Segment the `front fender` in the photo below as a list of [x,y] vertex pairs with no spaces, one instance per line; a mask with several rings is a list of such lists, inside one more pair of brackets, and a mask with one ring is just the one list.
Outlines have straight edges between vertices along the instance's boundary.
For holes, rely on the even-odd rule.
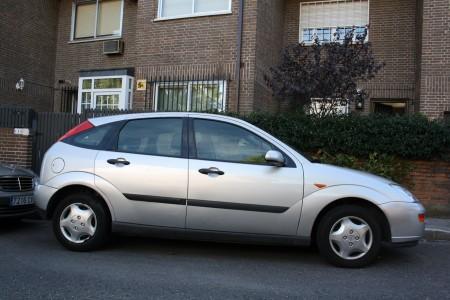
[[[111,214],[112,221],[115,221],[116,218],[113,206],[110,200],[110,196],[103,192],[98,186],[94,183],[99,180],[104,181],[93,174],[86,172],[68,172],[57,176],[49,180],[45,185],[58,191],[66,187],[78,185],[87,187],[97,192],[105,201],[108,206],[109,210]],[[116,190],[116,188],[110,184],[106,183],[114,190]]]
[[303,237],[311,237],[313,226],[315,221],[322,210],[331,203],[340,199],[349,198],[358,198],[366,200],[378,206],[385,203],[391,202],[391,200],[384,195],[370,188],[357,185],[338,185],[336,186],[332,186],[324,189],[318,190],[306,196],[303,201],[303,205],[297,235]]

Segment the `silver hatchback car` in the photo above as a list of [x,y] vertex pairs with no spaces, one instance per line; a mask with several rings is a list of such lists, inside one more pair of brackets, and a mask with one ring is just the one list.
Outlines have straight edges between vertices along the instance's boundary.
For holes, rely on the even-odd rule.
[[54,233],[59,241],[70,250],[83,251],[96,249],[106,242],[111,231],[123,227],[137,226],[148,229],[151,233],[171,237],[184,237],[238,242],[242,241],[284,243],[303,245],[315,244],[326,259],[335,265],[347,267],[360,267],[368,264],[376,258],[382,244],[402,246],[416,245],[424,232],[424,208],[410,192],[392,181],[363,172],[312,162],[281,141],[247,122],[226,116],[195,113],[146,113],[115,116],[91,119],[72,129],[48,150],[43,161],[39,183],[35,191],[35,203],[53,222]]

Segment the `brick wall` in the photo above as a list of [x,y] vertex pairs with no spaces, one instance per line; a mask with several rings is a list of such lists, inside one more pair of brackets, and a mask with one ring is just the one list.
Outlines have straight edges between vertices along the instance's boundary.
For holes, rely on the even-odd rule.
[[[416,81],[417,61],[416,53],[417,51],[417,22],[416,18],[417,8],[416,1],[408,0],[370,0],[370,34],[369,39],[372,44],[376,58],[386,64],[383,70],[378,74],[376,78],[363,86],[368,91],[371,98],[405,99],[409,99],[409,107],[412,112],[417,101],[415,86]],[[300,2],[308,2],[308,0],[286,0],[284,27],[284,46],[294,44],[299,42],[299,20]],[[370,102],[366,100],[364,111],[368,112],[370,108]]]
[[[173,75],[198,73],[203,74],[212,70],[215,73],[223,73],[231,79],[228,88],[228,106],[230,110],[237,111],[236,91],[237,85],[234,78],[236,67],[236,53],[239,0],[232,0],[232,14],[157,21],[157,0],[125,0],[123,28],[123,39],[125,43],[125,54],[120,56],[107,56],[102,54],[102,42],[70,43],[72,0],[63,0],[60,4],[59,23],[55,75],[56,80],[62,79],[71,81],[72,84],[77,85],[79,71],[85,69],[105,69],[129,67],[134,67],[136,72],[136,79],[147,79],[154,75]],[[255,65],[256,23],[256,11],[257,1],[246,1],[244,9],[244,20],[242,48],[242,70],[240,110],[246,112],[253,110]],[[145,92],[135,92],[133,101],[135,109],[144,108]],[[153,99],[150,94],[147,100]]]
[[424,205],[427,209],[427,213],[431,215],[443,215],[450,216],[450,162],[416,161],[413,164],[413,170],[410,176],[411,178],[410,184],[412,191],[416,196]]
[[450,35],[450,4],[448,0],[423,0],[423,21],[422,44],[421,67],[421,97],[420,110],[430,117],[434,118],[443,117],[443,111],[450,111]]
[[27,168],[31,168],[32,160],[32,140],[31,136],[22,136],[14,134],[14,129],[10,128],[0,128],[0,162],[2,163],[13,164]]
[[254,111],[260,111],[258,110],[277,112],[280,107],[280,102],[272,96],[272,90],[267,85],[265,78],[266,75],[270,75],[270,68],[279,63],[283,46],[284,26],[284,1],[260,0],[258,4],[256,51],[256,65],[255,90]]
[[135,40],[136,34],[136,28],[137,6],[136,1],[130,0],[125,0],[123,22],[123,31],[122,38],[124,42],[124,55],[103,55],[103,41],[70,43],[71,30],[72,4],[72,0],[61,0],[58,18],[58,27],[56,49],[55,81],[62,80],[67,80],[71,85],[78,86],[79,70],[102,69],[121,68],[134,67],[136,60],[135,56],[136,50],[136,44]]
[[[53,92],[52,88],[54,79],[55,51],[58,5],[58,0],[0,0],[0,104],[30,106],[39,111],[48,111],[52,109]],[[20,78],[25,78],[25,89],[21,92],[16,92],[15,85]]]

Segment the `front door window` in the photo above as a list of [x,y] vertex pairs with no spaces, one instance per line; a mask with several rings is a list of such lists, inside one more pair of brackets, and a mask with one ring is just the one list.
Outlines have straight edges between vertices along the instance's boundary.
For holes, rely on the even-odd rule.
[[265,157],[268,150],[273,150],[272,145],[250,132],[237,126],[221,122],[199,119],[194,121],[194,131],[197,154],[198,159],[222,161],[241,163],[249,163],[266,164]]

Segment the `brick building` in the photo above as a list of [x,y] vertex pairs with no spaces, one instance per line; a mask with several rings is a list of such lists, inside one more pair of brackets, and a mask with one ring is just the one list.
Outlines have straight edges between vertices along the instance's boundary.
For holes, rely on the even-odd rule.
[[[49,109],[52,96],[56,110],[64,110],[62,99],[74,100],[73,109],[94,108],[121,108],[174,110],[224,109],[243,112],[258,110],[280,111],[288,104],[272,98],[272,93],[265,83],[264,76],[278,62],[283,46],[301,42],[308,43],[314,35],[325,41],[330,40],[336,31],[342,32],[353,27],[359,29],[370,23],[369,41],[373,43],[376,57],[387,64],[376,78],[363,86],[369,93],[370,98],[364,104],[363,112],[421,112],[432,118],[439,118],[450,113],[450,55],[448,51],[450,8],[447,0],[337,0],[329,1],[283,0],[44,0],[23,1],[2,0],[0,6],[0,51],[0,104],[16,101],[11,95],[26,95],[28,84],[22,92],[15,92],[11,85],[22,76],[26,82],[39,83],[43,86],[53,86],[52,95],[41,100],[21,98],[16,102],[31,104],[40,109]],[[67,86],[79,87],[72,99],[61,89]],[[137,89],[137,82],[146,81],[145,89]],[[104,54],[119,49],[120,54]]]

